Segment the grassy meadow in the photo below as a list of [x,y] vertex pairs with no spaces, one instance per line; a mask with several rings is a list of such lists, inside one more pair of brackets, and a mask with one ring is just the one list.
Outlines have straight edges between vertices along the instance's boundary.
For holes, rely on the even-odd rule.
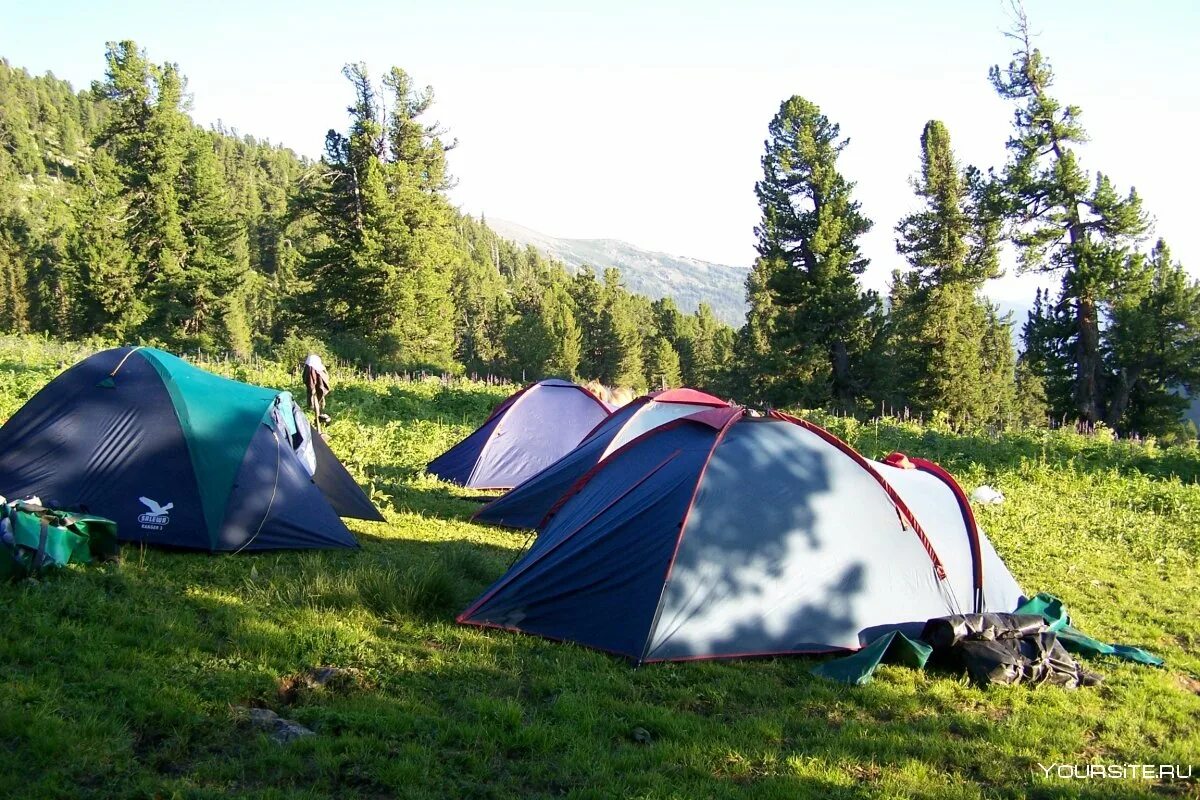
[[[809,675],[814,659],[788,658],[633,667],[609,655],[525,636],[458,626],[452,618],[515,559],[525,535],[471,524],[472,495],[423,475],[423,464],[471,430],[512,387],[335,374],[329,444],[376,500],[388,523],[351,522],[362,550],[213,556],[124,547],[121,562],[66,571],[50,578],[0,587],[0,797],[479,798],[1200,797],[1200,451],[1060,432],[965,437],[893,421],[821,420],[873,458],[896,449],[940,461],[969,489],[987,482],[1007,495],[1003,505],[977,509],[978,518],[1028,594],[1046,590],[1063,597],[1079,628],[1103,640],[1142,645],[1168,660],[1161,670],[1100,658],[1087,665],[1106,677],[1098,688],[975,687],[959,677],[885,665],[868,687],[844,687]],[[6,419],[51,377],[90,351],[82,346],[0,338],[0,419]],[[1138,763],[1196,765],[1192,781],[1077,780],[1043,776],[1038,764]],[[282,746],[250,727],[234,709],[266,706],[318,733]],[[231,377],[303,393],[297,376],[278,364],[205,364]],[[323,689],[287,690],[291,676],[325,665],[350,669],[351,679]]]

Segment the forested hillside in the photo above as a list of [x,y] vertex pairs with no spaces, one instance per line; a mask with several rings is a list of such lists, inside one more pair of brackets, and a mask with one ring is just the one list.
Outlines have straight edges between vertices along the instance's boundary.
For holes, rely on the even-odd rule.
[[[759,404],[824,408],[856,416],[888,408],[961,430],[1054,424],[1105,425],[1123,434],[1195,436],[1179,422],[1186,392],[1200,384],[1200,287],[1171,256],[1137,193],[1083,168],[1077,146],[1086,140],[1080,109],[1056,98],[1050,64],[1029,38],[1027,20],[1017,17],[1011,61],[990,71],[992,89],[1015,108],[1006,164],[987,167],[959,163],[947,125],[935,119],[913,133],[914,209],[895,226],[897,253],[907,264],[894,272],[887,299],[863,288],[861,239],[875,224],[838,162],[850,139],[813,102],[797,95],[784,100],[768,126],[758,196],[757,257],[746,279],[746,321],[735,332],[689,287],[690,314],[667,297],[653,301],[626,288],[617,270],[576,269],[506,241],[482,222],[459,213],[448,200],[450,134],[427,121],[434,94],[395,66],[377,80],[361,63],[345,66],[349,126],[328,131],[320,159],[307,161],[284,147],[220,128],[205,131],[189,118],[180,68],[153,61],[131,41],[108,44],[102,78],[81,92],[50,75],[35,77],[0,60],[0,330],[160,343],[170,348],[257,352],[321,347],[351,361],[379,368],[485,373],[527,380],[555,374],[641,389],[684,383]],[[998,275],[1005,247],[1017,254],[1021,270],[1057,275],[1062,290],[1038,297],[1027,320],[1012,320],[982,296],[983,283]],[[1012,344],[1018,325],[1025,350],[1018,355]]]
[[286,148],[221,128],[204,131],[187,117],[182,76],[175,64],[154,64],[131,41],[108,45],[105,78],[83,92],[50,75],[37,77],[0,60],[0,330],[42,332],[57,336],[157,341],[177,349],[263,351],[293,339],[318,340],[342,357],[379,367],[463,370],[529,379],[548,374],[586,377],[639,388],[681,382],[708,383],[729,358],[733,333],[706,308],[682,315],[670,299],[652,303],[623,289],[617,272],[568,274],[563,265],[501,239],[480,222],[459,213],[448,203],[444,135],[420,121],[433,96],[396,68],[376,84],[360,64],[346,67],[352,118],[349,131],[328,133],[324,157],[314,163]]

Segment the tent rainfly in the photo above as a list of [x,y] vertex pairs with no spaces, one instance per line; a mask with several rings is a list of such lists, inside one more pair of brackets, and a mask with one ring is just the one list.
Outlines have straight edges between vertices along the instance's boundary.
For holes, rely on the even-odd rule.
[[549,379],[531,385],[512,395],[495,408],[485,423],[459,443],[429,463],[426,471],[446,481],[476,489],[510,489],[542,470],[574,448],[591,431],[611,413],[611,408],[586,389],[569,381]]
[[727,408],[730,404],[714,396],[696,390],[683,388],[659,391],[638,398],[613,412],[574,449],[554,463],[478,511],[474,520],[515,528],[536,528],[551,510],[557,500],[599,463],[627,443],[653,429],[677,419],[711,408]]
[[117,523],[119,539],[173,547],[213,551],[357,547],[357,543],[338,515],[382,522],[382,516],[319,436],[315,436],[289,393],[245,384],[213,375],[165,352],[150,347],[125,347],[102,351],[69,368],[39,391],[0,430],[0,491],[13,498],[36,494],[46,503],[108,517]]
[[613,452],[574,486],[542,526],[533,547],[458,618],[461,623],[514,630],[582,644],[644,662],[855,650],[891,628],[917,635],[926,619],[956,613],[1014,609],[1022,596],[1019,587],[974,520],[962,490],[946,472],[930,462],[894,455],[885,463],[869,461],[821,427],[777,412],[754,418],[739,408],[710,408],[656,427]]

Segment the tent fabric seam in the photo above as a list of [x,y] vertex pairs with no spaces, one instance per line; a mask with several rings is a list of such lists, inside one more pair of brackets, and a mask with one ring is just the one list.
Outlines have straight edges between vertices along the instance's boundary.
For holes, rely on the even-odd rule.
[[129,353],[126,358],[136,352],[140,353],[159,377],[171,403],[173,414],[180,427],[183,445],[187,449],[189,461],[192,466],[196,482],[196,490],[200,501],[200,510],[208,536],[210,548],[216,546],[218,530],[217,523],[209,519],[209,510],[205,501],[205,490],[199,477],[201,470],[188,432],[190,428],[190,415],[181,397],[179,388],[165,366],[150,356],[144,348],[139,347]]
[[536,526],[537,531],[545,526],[570,498],[577,494],[600,472],[609,464],[613,462],[619,454],[648,438],[671,429],[689,421],[689,417],[681,417],[640,434],[612,452],[605,458],[598,462],[573,483],[571,487],[560,497]]
[[[255,424],[265,424],[274,429],[269,419],[283,391],[243,383],[212,374],[184,360],[153,348],[139,348],[135,351],[148,363],[159,377],[171,401],[172,409],[181,429],[183,439],[196,479],[196,488],[201,504],[201,514],[205,522],[210,547],[215,547],[221,533],[221,527],[228,513],[229,491],[235,481],[240,468],[241,458],[229,476],[230,487],[222,486],[223,491],[216,497],[212,497],[212,488],[201,478],[206,471],[193,445],[195,426],[183,387],[176,381],[174,369],[159,357],[160,353],[201,374],[208,380],[224,381],[239,385],[246,390],[257,390],[263,394],[265,402]],[[243,457],[250,444],[248,438],[243,452]]]
[[718,447],[733,424],[744,417],[744,410],[740,413],[731,415],[716,435],[702,465],[690,498],[679,523],[679,529],[673,551],[668,563],[659,595],[638,663],[644,662],[660,621],[663,603],[673,570],[685,533],[688,521],[711,461]]
[[962,488],[949,472],[935,462],[919,457],[914,457],[909,459],[917,469],[937,478],[951,490],[959,507],[969,537],[973,564],[974,602],[974,613],[983,613],[985,577],[983,567],[983,558],[978,526],[966,495]]

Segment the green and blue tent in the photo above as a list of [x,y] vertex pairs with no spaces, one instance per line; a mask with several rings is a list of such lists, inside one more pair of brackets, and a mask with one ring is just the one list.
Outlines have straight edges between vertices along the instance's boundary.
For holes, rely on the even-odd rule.
[[10,497],[39,496],[46,505],[76,509],[116,520],[120,540],[172,547],[214,551],[352,547],[358,546],[340,516],[380,521],[384,519],[319,436],[315,436],[288,392],[255,386],[213,375],[171,354],[149,347],[123,347],[100,352],[71,367],[39,391],[0,430],[0,492]]

